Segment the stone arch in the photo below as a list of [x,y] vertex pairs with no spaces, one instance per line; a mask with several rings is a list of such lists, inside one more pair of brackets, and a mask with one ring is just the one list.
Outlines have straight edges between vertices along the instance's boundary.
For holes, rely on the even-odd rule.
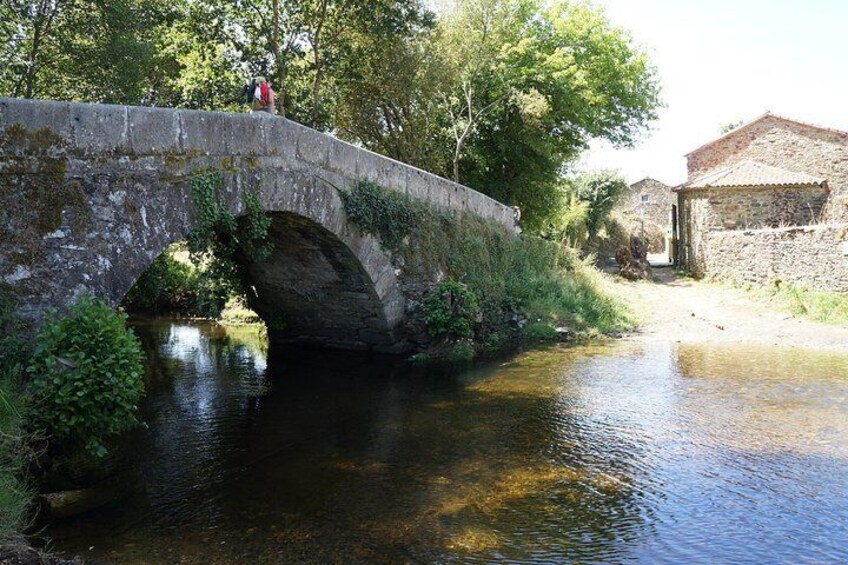
[[[401,334],[404,311],[404,300],[389,256],[382,250],[377,239],[361,232],[347,221],[337,188],[319,176],[299,171],[280,170],[266,173],[234,173],[225,175],[223,193],[237,219],[241,214],[242,195],[246,189],[256,190],[271,221],[269,236],[272,247],[271,257],[261,262],[241,264],[252,292],[248,297],[251,307],[268,323],[270,335],[275,341],[304,343],[337,348],[393,352],[405,349]],[[123,251],[120,269],[107,268],[103,276],[109,287],[105,295],[114,303],[118,303],[146,269],[171,243],[185,239],[191,228],[191,221],[184,218],[180,221],[165,221],[167,228],[156,230],[154,238],[135,233]]]

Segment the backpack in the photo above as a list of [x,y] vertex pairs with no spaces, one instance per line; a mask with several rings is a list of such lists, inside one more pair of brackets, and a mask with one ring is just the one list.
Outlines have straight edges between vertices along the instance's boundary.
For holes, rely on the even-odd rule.
[[254,94],[257,86],[255,77],[249,84],[245,84],[242,91],[242,95],[244,102],[247,106],[252,107],[254,100]]
[[255,110],[259,110],[264,109],[267,105],[267,86],[264,82],[262,85],[255,85],[253,92],[252,101],[250,104],[251,109]]

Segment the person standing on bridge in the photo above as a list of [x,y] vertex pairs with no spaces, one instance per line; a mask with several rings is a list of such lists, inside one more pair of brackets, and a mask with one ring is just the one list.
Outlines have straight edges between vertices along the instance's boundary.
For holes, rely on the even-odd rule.
[[251,114],[262,112],[274,115],[275,95],[270,83],[264,77],[258,76],[252,80],[251,84],[245,86],[244,91],[246,102],[250,109]]

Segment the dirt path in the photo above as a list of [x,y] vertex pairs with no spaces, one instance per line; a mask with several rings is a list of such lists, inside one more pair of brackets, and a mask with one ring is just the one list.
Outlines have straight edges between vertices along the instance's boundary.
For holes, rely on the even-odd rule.
[[822,324],[779,311],[773,306],[753,300],[742,291],[677,276],[668,268],[655,269],[656,282],[631,282],[619,280],[615,283],[618,291],[633,306],[643,323],[634,335],[636,339],[672,341],[686,343],[723,342],[764,344],[848,352],[848,326]]

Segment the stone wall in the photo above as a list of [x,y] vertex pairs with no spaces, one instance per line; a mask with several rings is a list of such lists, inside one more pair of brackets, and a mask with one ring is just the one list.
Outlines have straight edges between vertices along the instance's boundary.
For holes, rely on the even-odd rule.
[[834,222],[848,221],[848,133],[830,129],[808,125],[772,115],[768,115],[713,142],[696,150],[686,156],[690,180],[720,167],[724,167],[747,159],[784,169],[826,178],[830,193],[823,221]]
[[669,186],[657,180],[648,177],[630,185],[629,191],[622,196],[614,210],[629,219],[641,219],[644,215],[644,220],[653,224],[664,227],[668,226],[669,222],[671,207],[675,202],[674,194]]
[[716,230],[706,232],[706,250],[701,275],[727,277],[739,284],[746,283],[765,285],[777,280],[797,286],[818,290],[848,292],[848,224],[753,230]]
[[822,218],[822,211],[828,196],[827,191],[820,187],[726,187],[707,189],[687,190],[682,193],[684,200],[702,201],[705,217],[699,223],[710,228],[739,229],[756,229],[817,224]]

